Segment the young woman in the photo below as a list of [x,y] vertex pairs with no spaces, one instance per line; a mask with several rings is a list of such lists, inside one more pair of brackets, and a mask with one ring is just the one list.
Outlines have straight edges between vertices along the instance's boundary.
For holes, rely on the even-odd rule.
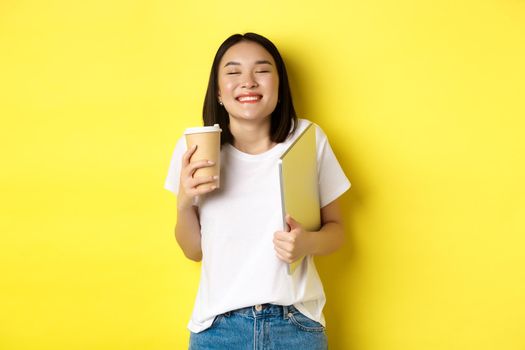
[[[201,279],[192,317],[189,323],[191,349],[327,349],[323,311],[325,296],[312,256],[331,254],[343,244],[344,234],[338,199],[350,186],[322,130],[315,124],[322,228],[315,232],[308,232],[289,215],[286,219],[291,231],[283,233],[282,226],[278,162],[280,156],[310,122],[296,117],[284,62],[276,47],[268,39],[253,33],[231,35],[219,48],[214,59],[204,105],[204,125],[221,124],[221,187],[212,186],[213,178],[192,176],[197,169],[212,165],[205,161],[190,161],[196,147],[187,148],[182,136],[176,146],[164,188],[177,194],[177,221],[175,233],[178,244],[189,259],[202,262]],[[306,257],[292,275],[287,273],[287,264]]]

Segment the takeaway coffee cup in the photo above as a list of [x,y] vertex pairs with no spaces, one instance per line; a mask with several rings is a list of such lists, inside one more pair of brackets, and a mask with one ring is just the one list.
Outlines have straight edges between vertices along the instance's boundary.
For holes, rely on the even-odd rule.
[[[221,130],[218,123],[213,126],[197,127],[186,129],[185,134],[186,142],[188,149],[197,144],[197,148],[190,160],[191,162],[202,160],[210,160],[214,162],[213,166],[201,168],[196,171],[194,175],[195,177],[200,176],[220,176],[220,140]],[[211,184],[219,188],[220,182],[220,177]],[[205,186],[210,186],[210,184],[204,184],[197,187]]]

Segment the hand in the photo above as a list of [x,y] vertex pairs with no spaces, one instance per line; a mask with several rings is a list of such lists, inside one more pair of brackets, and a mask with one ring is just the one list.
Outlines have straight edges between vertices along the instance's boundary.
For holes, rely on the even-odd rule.
[[304,231],[301,225],[289,215],[286,215],[286,222],[288,225],[290,230],[288,232],[284,231],[279,231],[275,232],[273,242],[278,258],[288,263],[291,263],[309,254],[309,240],[310,232]]
[[181,209],[191,208],[193,204],[193,197],[201,195],[211,192],[216,189],[216,185],[206,186],[201,186],[197,188],[200,185],[214,182],[217,178],[217,176],[204,176],[195,177],[194,175],[197,170],[201,168],[213,166],[214,164],[212,161],[202,160],[194,162],[190,162],[191,157],[197,149],[197,145],[194,145],[185,152],[183,156],[181,173],[178,196],[178,208]]

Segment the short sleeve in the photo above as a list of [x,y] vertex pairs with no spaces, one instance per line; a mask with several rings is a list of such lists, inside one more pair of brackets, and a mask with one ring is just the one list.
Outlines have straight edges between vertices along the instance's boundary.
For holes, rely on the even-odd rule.
[[346,176],[335,155],[329,143],[326,135],[319,126],[316,125],[316,134],[318,173],[319,183],[320,202],[321,208],[329,204],[351,188],[351,184]]
[[181,137],[178,141],[176,145],[171,159],[167,177],[165,181],[164,188],[178,195],[179,184],[180,180],[180,175],[182,163],[182,158],[187,149],[186,143],[184,137]]

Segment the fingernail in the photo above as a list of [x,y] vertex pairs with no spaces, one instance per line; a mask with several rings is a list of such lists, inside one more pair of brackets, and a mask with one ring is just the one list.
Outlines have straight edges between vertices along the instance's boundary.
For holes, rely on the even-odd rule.
[[218,179],[218,176],[216,175],[212,177],[215,181],[216,180]]
[[213,161],[209,160],[208,159],[208,164],[212,164],[211,165],[215,164]]

